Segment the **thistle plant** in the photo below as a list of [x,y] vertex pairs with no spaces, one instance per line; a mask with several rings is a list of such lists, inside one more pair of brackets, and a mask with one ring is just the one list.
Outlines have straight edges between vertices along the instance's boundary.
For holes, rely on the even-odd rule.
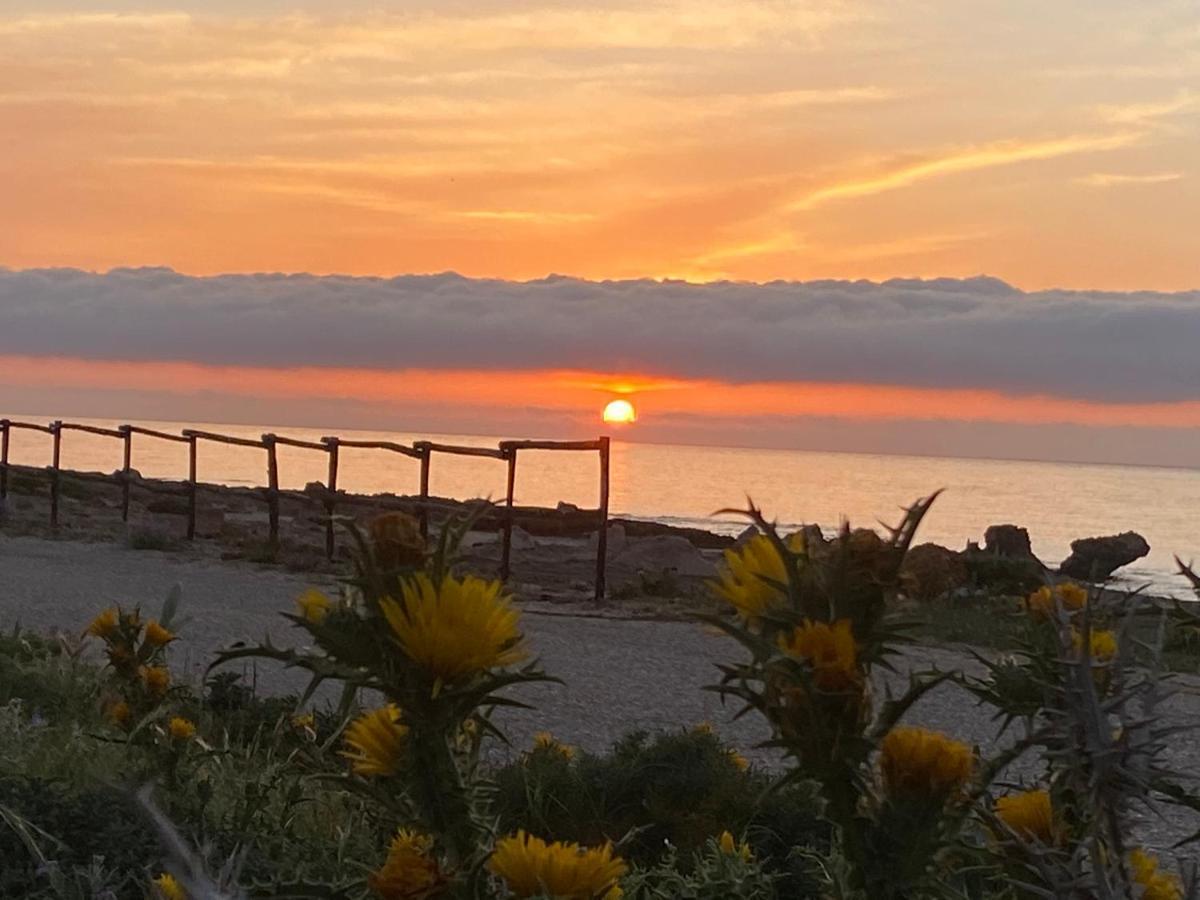
[[268,643],[221,652],[215,665],[246,657],[270,658],[309,672],[311,679],[302,703],[327,679],[341,684],[344,710],[368,693],[382,697],[383,704],[361,712],[345,727],[342,752],[348,770],[338,778],[345,789],[370,798],[391,832],[381,864],[365,879],[364,887],[383,898],[462,898],[550,896],[586,900],[607,895],[626,869],[610,845],[590,849],[544,841],[524,833],[499,839],[490,805],[491,788],[480,766],[480,745],[485,736],[504,737],[491,719],[497,707],[524,706],[502,692],[518,684],[550,680],[534,663],[520,629],[519,614],[500,583],[453,572],[453,555],[472,519],[446,523],[434,548],[427,548],[415,519],[396,513],[374,519],[366,535],[350,524],[357,546],[354,576],[338,599],[312,590],[301,596],[288,619],[311,637],[312,648],[286,649]]
[[198,737],[195,723],[177,713],[172,702],[173,686],[166,656],[169,645],[177,639],[175,620],[178,611],[179,593],[177,589],[168,596],[157,619],[144,620],[139,606],[129,611],[113,605],[99,613],[87,627],[83,635],[101,640],[107,661],[107,679],[100,703],[105,717],[120,734],[118,740],[149,749],[154,770],[171,784],[176,783],[180,767]]
[[877,703],[872,694],[872,670],[887,667],[904,640],[904,625],[889,608],[904,555],[934,497],[914,503],[900,524],[884,538],[869,530],[852,531],[847,524],[832,545],[810,544],[802,532],[783,538],[753,505],[746,513],[760,531],[741,549],[728,551],[715,591],[733,607],[734,617],[705,617],[748,651],[748,661],[720,666],[723,680],[711,689],[744,702],[743,712],[758,711],[774,732],[770,745],[782,749],[791,766],[778,785],[808,779],[818,783],[826,816],[834,828],[835,863],[818,863],[832,895],[883,898],[954,892],[939,873],[937,863],[952,848],[969,808],[964,790],[976,766],[972,749],[939,733],[898,726],[904,711],[950,674],[931,672],[911,676],[906,691],[897,698],[888,693]]
[[[983,816],[992,835],[1000,876],[1015,897],[1137,897],[1172,900],[1195,895],[1195,884],[1185,890],[1185,880],[1138,845],[1130,835],[1135,811],[1154,812],[1160,802],[1200,810],[1200,800],[1191,793],[1183,776],[1170,769],[1166,755],[1170,742],[1192,726],[1167,724],[1158,712],[1170,695],[1168,677],[1159,670],[1167,610],[1144,611],[1140,596],[1091,591],[1066,582],[1036,590],[1025,602],[1026,627],[1019,652],[997,661],[983,659],[987,676],[964,682],[978,697],[996,708],[1001,733],[1015,726],[1019,733],[1005,763],[1023,755],[1036,756],[1041,772],[1038,782],[999,797]],[[1156,620],[1155,636],[1148,642],[1138,637],[1134,623],[1148,616]],[[1138,653],[1149,658],[1149,668],[1137,665]]]

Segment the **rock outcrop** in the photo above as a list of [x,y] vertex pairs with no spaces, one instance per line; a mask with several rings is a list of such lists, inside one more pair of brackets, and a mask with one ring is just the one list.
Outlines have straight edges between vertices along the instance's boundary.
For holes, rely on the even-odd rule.
[[910,599],[920,602],[929,602],[949,595],[970,583],[970,574],[961,554],[933,543],[924,543],[910,548],[901,569],[901,579],[905,593]]
[[628,540],[623,550],[614,556],[611,561],[614,568],[630,571],[670,572],[684,577],[710,577],[716,574],[716,567],[685,537],[674,535],[658,536]]
[[1010,524],[990,525],[985,531],[983,551],[1000,557],[1014,559],[1035,559],[1032,549],[1028,531],[1024,528]]
[[1150,547],[1145,538],[1135,532],[1129,531],[1118,535],[1080,539],[1071,543],[1071,555],[1059,567],[1060,574],[1077,579],[1097,581],[1107,579],[1119,568],[1148,555]]

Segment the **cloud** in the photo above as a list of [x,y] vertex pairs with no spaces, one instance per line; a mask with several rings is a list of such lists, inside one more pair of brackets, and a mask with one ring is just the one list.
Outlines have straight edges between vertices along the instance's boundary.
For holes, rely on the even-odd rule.
[[935,177],[980,170],[1026,162],[1121,148],[1136,142],[1140,136],[1131,132],[1102,135],[1082,135],[1042,141],[1011,141],[959,150],[915,164],[907,165],[879,175],[832,184],[813,191],[790,204],[791,210],[808,210],[832,200],[869,196],[905,187]]
[[1028,294],[992,278],[917,280],[689,284],[643,280],[593,282],[558,276],[527,282],[462,278],[453,274],[383,278],[269,274],[190,277],[165,269],[117,269],[104,274],[59,270],[0,271],[0,353],[99,359],[179,360],[228,365],[476,369],[569,369],[713,379],[731,383],[816,381],[984,389],[1106,402],[1158,403],[1200,399],[1200,291],[1173,294],[1046,291]]
[[1179,113],[1189,111],[1200,102],[1200,96],[1187,91],[1181,91],[1171,99],[1113,106],[1109,105],[1101,107],[1101,114],[1111,123],[1124,125],[1142,125],[1173,116]]
[[1183,177],[1182,173],[1176,172],[1165,172],[1161,173],[1132,174],[1114,173],[1095,173],[1076,179],[1077,183],[1090,187],[1105,188],[1127,185],[1157,184],[1178,181]]

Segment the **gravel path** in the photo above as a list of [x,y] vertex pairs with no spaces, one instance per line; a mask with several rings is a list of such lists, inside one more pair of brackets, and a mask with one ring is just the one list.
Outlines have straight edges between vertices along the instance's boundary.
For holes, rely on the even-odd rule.
[[[511,712],[505,722],[516,747],[527,746],[533,732],[547,729],[566,742],[599,751],[630,729],[671,729],[711,721],[725,739],[759,762],[770,760],[752,746],[766,737],[765,728],[752,716],[733,722],[734,707],[723,707],[718,696],[700,689],[716,680],[715,662],[735,658],[738,648],[728,639],[694,624],[550,614],[531,610],[524,617],[525,631],[546,672],[563,679],[564,685],[531,685],[519,691],[537,710]],[[155,610],[175,583],[183,589],[184,638],[175,662],[193,672],[203,668],[214,649],[236,640],[260,638],[269,632],[277,644],[291,644],[299,633],[277,615],[313,580],[272,568],[189,559],[153,551],[133,551],[122,546],[0,536],[0,627],[7,629],[17,623],[30,628],[82,628],[100,608],[115,602]],[[913,722],[942,730],[986,747],[994,742],[995,730],[987,711],[957,687],[946,686],[930,694],[909,716]],[[901,668],[976,668],[968,654],[951,649],[922,647],[909,652]],[[1161,846],[1197,827],[1193,820],[1172,814],[1167,820],[1146,822],[1146,841]],[[304,676],[267,664],[257,669],[258,688],[270,692],[297,690]],[[1182,736],[1171,754],[1180,771],[1200,772],[1200,746],[1191,734]],[[1171,715],[1189,719],[1200,716],[1196,679],[1184,679],[1185,692],[1173,701]]]

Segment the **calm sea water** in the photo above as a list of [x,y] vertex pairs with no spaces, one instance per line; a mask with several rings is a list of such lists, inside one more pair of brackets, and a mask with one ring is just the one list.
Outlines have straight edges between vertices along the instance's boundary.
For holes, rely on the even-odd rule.
[[[613,442],[611,511],[615,514],[704,527],[719,532],[738,533],[745,521],[713,511],[745,505],[747,495],[784,526],[814,521],[831,530],[845,518],[855,525],[897,521],[902,506],[938,488],[945,488],[918,538],[961,549],[968,540],[980,540],[989,523],[1016,523],[1029,529],[1036,554],[1051,564],[1063,559],[1073,538],[1136,530],[1151,543],[1151,555],[1123,571],[1130,584],[1148,583],[1157,592],[1187,596],[1181,579],[1174,574],[1173,556],[1200,557],[1200,470],[641,444]],[[519,504],[552,506],[560,500],[594,508],[599,500],[597,454],[528,451],[520,455],[515,496]],[[419,462],[383,451],[342,449],[338,486],[354,492],[417,493]],[[495,460],[436,455],[431,466],[431,493],[455,498],[504,497],[505,463]],[[494,448],[500,437],[322,430],[293,427],[160,422],[138,423],[174,433],[187,426],[255,438],[268,431],[311,441],[331,432],[346,438],[408,442],[421,439]],[[266,477],[263,451],[201,442],[198,467],[201,480],[232,485],[264,485]],[[63,435],[62,466],[82,470],[111,471],[121,467],[120,441],[68,431]],[[135,436],[133,466],[146,477],[185,478],[187,470],[186,446]],[[279,447],[280,486],[294,489],[326,478],[325,453]],[[10,458],[15,463],[42,466],[50,462],[49,436],[14,430]],[[113,427],[118,423],[92,419],[91,424]]]

